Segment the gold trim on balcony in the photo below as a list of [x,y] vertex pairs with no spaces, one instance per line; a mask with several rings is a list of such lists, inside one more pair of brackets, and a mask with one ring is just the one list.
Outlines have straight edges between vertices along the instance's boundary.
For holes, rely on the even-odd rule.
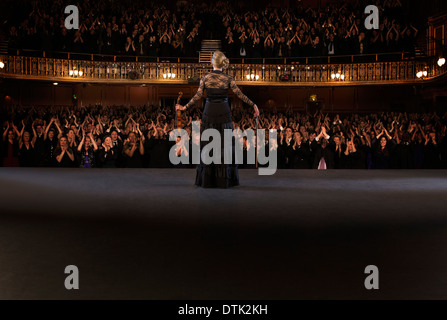
[[[431,80],[445,73],[445,58],[442,65],[437,57],[423,60],[407,60],[388,62],[349,63],[343,64],[286,64],[282,65],[274,64],[232,64],[226,72],[242,85],[251,86],[340,86],[417,83],[422,80]],[[6,55],[0,57],[0,77],[16,79],[43,80],[53,82],[115,83],[120,84],[126,83],[145,84],[182,84],[195,83],[205,74],[212,70],[211,65],[195,63],[141,62],[110,62],[83,60],[59,59],[40,57],[30,57]]]

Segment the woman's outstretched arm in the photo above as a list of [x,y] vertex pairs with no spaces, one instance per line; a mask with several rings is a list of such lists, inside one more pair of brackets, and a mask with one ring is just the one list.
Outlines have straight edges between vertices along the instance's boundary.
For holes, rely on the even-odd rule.
[[258,117],[260,113],[259,112],[257,105],[241,92],[241,91],[236,84],[235,80],[231,76],[230,81],[230,87],[236,96],[244,102],[254,108],[255,114],[254,112],[254,117]]
[[196,103],[203,97],[204,87],[204,77],[202,77],[200,81],[199,87],[197,93],[192,98],[185,106],[185,108],[188,108]]
[[245,95],[242,92],[238,87],[234,79],[235,78],[231,78],[230,83],[230,87],[236,96],[241,100],[252,107],[256,106],[254,105],[256,104],[252,101]]

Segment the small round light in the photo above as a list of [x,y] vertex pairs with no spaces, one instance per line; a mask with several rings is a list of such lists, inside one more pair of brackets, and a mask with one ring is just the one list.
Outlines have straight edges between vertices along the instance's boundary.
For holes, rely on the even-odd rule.
[[341,73],[338,73],[335,75],[337,79],[339,79],[341,75],[339,74]]
[[77,71],[79,70],[74,70],[74,75],[77,76],[79,72]]
[[54,82],[53,85],[56,86],[59,84],[56,82]]
[[259,75],[256,75],[256,80],[258,80],[260,78]]
[[417,78],[421,78],[423,76],[423,72],[421,71],[420,71],[416,74]]
[[1,60],[0,63],[0,68],[3,69],[5,65]]
[[427,71],[423,71],[423,76],[426,77],[427,77],[428,74]]
[[333,72],[331,75],[332,80],[333,79],[334,80],[336,76]]
[[172,74],[170,73],[168,73],[167,76],[169,78],[171,78]]
[[73,76],[73,70],[70,70],[69,73],[70,76]]
[[251,79],[254,79],[256,77],[254,76],[256,75],[252,74],[250,75]]
[[345,79],[345,75],[342,74],[340,77],[342,81],[343,80]]
[[[437,63],[439,67],[441,67],[445,64],[446,60],[445,58],[440,58]],[[1,68],[1,63],[0,66]]]
[[175,78],[176,76],[176,74],[172,73],[172,78]]
[[167,74],[165,72],[163,75],[164,76],[162,77],[166,79],[167,78]]
[[249,80],[250,79],[250,75],[246,75],[246,79]]

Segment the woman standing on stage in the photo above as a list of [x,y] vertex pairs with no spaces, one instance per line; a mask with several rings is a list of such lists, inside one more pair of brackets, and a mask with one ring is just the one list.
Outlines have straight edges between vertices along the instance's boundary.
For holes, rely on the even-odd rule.
[[[198,102],[202,97],[205,90],[207,95],[206,102],[202,117],[201,128],[201,132],[206,129],[211,128],[217,129],[221,134],[221,147],[223,148],[224,129],[233,129],[231,110],[228,101],[228,90],[231,88],[235,95],[244,102],[254,108],[254,116],[258,118],[259,114],[258,107],[251,100],[245,96],[237,86],[233,77],[223,72],[223,69],[228,68],[229,61],[221,51],[215,51],[212,58],[213,71],[207,74],[201,78],[199,88],[194,97],[190,100],[186,106],[176,105],[176,110],[184,110]],[[205,165],[202,161],[197,167],[197,172],[195,184],[205,188],[227,188],[239,185],[239,180],[237,166],[236,164],[215,164]]]

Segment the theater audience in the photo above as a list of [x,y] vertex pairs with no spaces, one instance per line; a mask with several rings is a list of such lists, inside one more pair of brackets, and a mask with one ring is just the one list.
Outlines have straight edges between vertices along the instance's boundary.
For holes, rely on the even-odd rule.
[[190,1],[172,11],[173,2],[159,2],[140,0],[111,2],[107,0],[87,1],[78,1],[80,26],[78,30],[67,30],[63,22],[64,2],[23,0],[25,16],[17,14],[6,22],[9,29],[9,42],[12,53],[16,48],[52,51],[122,55],[145,56],[151,60],[155,57],[196,57],[201,47],[201,39],[209,39],[222,40],[222,46],[228,57],[250,58],[257,62],[261,58],[278,58],[313,56],[327,56],[395,52],[408,52],[414,56],[416,40],[420,32],[413,24],[407,24],[400,0],[378,0],[374,2],[380,12],[380,28],[376,30],[366,30],[364,24],[364,8],[371,3],[365,0],[351,1],[333,1],[319,7],[307,7],[300,1],[291,2],[289,8],[270,5],[266,7],[246,1],[217,1],[210,5],[197,1]]
[[[171,131],[175,129],[172,108],[156,106],[131,107],[95,105],[79,107],[16,107],[8,112],[9,120],[3,122],[3,144],[1,148],[4,166],[95,167],[117,168],[122,167],[172,168],[169,158],[169,150],[176,144],[168,138]],[[289,107],[281,112],[274,110],[261,112],[259,119],[259,128],[277,132],[277,141],[267,147],[277,149],[279,169],[430,169],[447,168],[447,114],[425,113],[385,112],[373,114],[324,114],[318,111],[314,114],[298,112]],[[237,104],[232,107],[234,127],[243,130],[255,127],[250,111]],[[184,125],[189,137],[189,142],[176,150],[182,153],[187,152],[186,147],[198,142],[191,138],[191,121],[201,119],[201,108],[194,105],[188,112]],[[245,159],[240,168],[253,168],[247,161],[247,156],[256,143],[240,137],[245,151]],[[187,157],[192,157],[190,148]],[[60,122],[67,123],[62,128]],[[16,127],[21,124],[21,131]]]

